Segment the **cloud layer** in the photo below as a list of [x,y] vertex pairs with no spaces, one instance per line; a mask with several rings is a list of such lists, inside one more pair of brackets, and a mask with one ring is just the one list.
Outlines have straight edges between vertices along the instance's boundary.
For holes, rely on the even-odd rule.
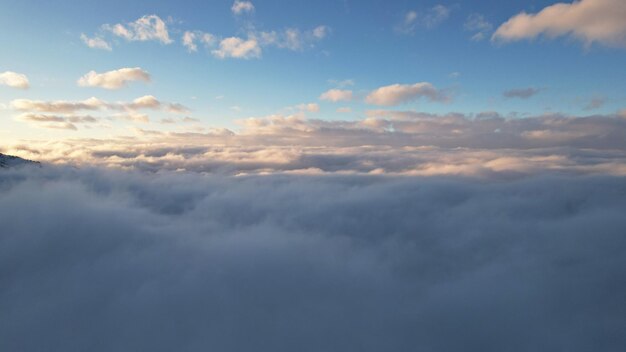
[[543,349],[573,351],[618,350],[626,344],[621,328],[625,322],[623,270],[625,266],[626,188],[623,178],[533,178],[506,182],[486,183],[461,178],[327,177],[263,177],[223,178],[181,173],[146,174],[44,167],[0,172],[0,312],[0,349],[10,351],[66,350],[94,351],[198,351],[202,350],[261,351],[503,350],[524,351]]

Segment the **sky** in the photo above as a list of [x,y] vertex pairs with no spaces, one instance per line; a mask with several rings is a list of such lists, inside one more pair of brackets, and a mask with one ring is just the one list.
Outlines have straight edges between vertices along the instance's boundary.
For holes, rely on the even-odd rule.
[[[58,1],[47,3],[28,1],[2,1],[0,41],[3,47],[0,71],[25,75],[29,88],[0,85],[0,117],[3,121],[0,136],[7,141],[100,138],[133,134],[132,130],[187,131],[202,128],[226,128],[237,132],[243,118],[301,114],[311,119],[359,121],[375,110],[413,111],[435,114],[460,113],[472,116],[485,112],[496,112],[504,116],[518,118],[556,113],[574,116],[619,113],[626,105],[626,73],[623,68],[625,27],[619,23],[625,10],[622,2],[614,0],[585,0],[578,4],[535,1],[463,2],[399,1],[265,1],[261,2],[203,1]],[[15,109],[15,100],[47,101],[83,101],[92,97],[109,102],[128,102],[149,95],[161,101],[185,107],[176,112],[164,108],[132,111],[127,108],[73,111],[69,114],[99,118],[97,123],[69,123],[57,112]],[[380,88],[399,84],[405,98],[389,102],[366,98]],[[108,87],[102,81],[78,82],[92,71],[97,75],[109,72],[124,80]],[[519,14],[537,15],[533,27],[506,29],[509,20],[521,21]],[[550,26],[551,9],[569,5],[570,15],[560,24]],[[61,116],[62,123],[41,122],[22,115],[34,112]],[[595,13],[612,15],[605,28],[593,23]],[[118,71],[125,68],[139,69],[142,78]],[[589,19],[577,20],[575,12],[590,13]],[[323,94],[333,89],[343,91],[331,96]],[[425,85],[412,91],[408,86]]]
[[538,1],[276,1],[268,0],[188,1],[0,0],[0,351],[182,351],[362,352],[377,351],[626,351],[626,275],[626,0]]

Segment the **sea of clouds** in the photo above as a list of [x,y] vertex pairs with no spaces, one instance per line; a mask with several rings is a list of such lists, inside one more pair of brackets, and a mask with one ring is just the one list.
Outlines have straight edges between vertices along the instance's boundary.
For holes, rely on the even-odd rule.
[[239,176],[167,171],[152,172],[47,165],[0,170],[0,351],[503,351],[623,351],[626,341],[626,277],[626,178],[619,176],[540,172],[517,177],[419,176],[344,174],[304,175],[275,174]]

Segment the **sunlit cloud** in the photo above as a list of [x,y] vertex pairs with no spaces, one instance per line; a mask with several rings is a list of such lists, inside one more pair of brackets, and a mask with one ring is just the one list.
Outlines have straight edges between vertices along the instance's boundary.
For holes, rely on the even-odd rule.
[[425,98],[430,101],[437,102],[446,102],[451,99],[446,93],[438,89],[433,84],[426,82],[411,84],[397,84],[381,87],[369,93],[365,99],[365,102],[372,105],[387,106],[391,106],[403,104],[417,100],[421,98]]
[[333,102],[345,102],[353,100],[353,92],[350,90],[334,89],[330,89],[320,95],[319,99],[321,100]]
[[83,35],[82,33],[80,37],[84,44],[88,46],[89,48],[106,50],[111,52],[112,48],[111,45],[104,39],[100,37],[96,36],[91,38],[84,34]]
[[626,2],[619,0],[583,0],[570,3],[559,3],[548,6],[535,14],[530,14],[523,12],[511,18],[499,27],[491,38],[496,41],[508,42],[536,38],[542,35],[549,38],[554,38],[564,36],[570,36],[581,41],[587,46],[596,43],[608,46],[619,47],[626,46]]
[[28,89],[30,86],[30,84],[27,76],[23,74],[10,71],[7,71],[0,73],[0,85],[4,85],[12,88],[23,89]]
[[102,73],[98,73],[94,71],[91,71],[86,74],[77,81],[78,85],[84,87],[98,87],[111,90],[120,89],[127,86],[129,82],[138,81],[150,82],[151,78],[150,74],[146,71],[139,67],[133,68],[123,68]]

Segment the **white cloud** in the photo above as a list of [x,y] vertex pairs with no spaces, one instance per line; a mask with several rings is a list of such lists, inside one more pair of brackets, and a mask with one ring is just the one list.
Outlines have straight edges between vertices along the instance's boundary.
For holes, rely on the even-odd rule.
[[253,39],[244,40],[244,39],[236,37],[230,37],[222,40],[219,45],[219,49],[213,50],[212,52],[214,56],[221,59],[228,58],[248,59],[255,58],[261,58],[262,50],[257,40]]
[[479,41],[485,39],[493,29],[493,25],[485,19],[483,15],[476,13],[474,13],[469,15],[464,25],[465,30],[468,31],[474,32],[471,39],[475,41]]
[[313,37],[314,37],[319,40],[323,39],[329,34],[330,30],[331,29],[327,26],[322,25],[313,29],[312,33]]
[[366,103],[374,105],[386,106],[390,106],[402,104],[422,98],[426,98],[431,101],[445,102],[450,99],[445,93],[438,89],[430,83],[426,82],[421,82],[410,85],[402,84],[397,84],[381,87],[371,92],[365,99]]
[[301,51],[305,49],[314,47],[316,43],[325,38],[329,34],[331,30],[328,26],[321,25],[311,30],[303,31],[297,28],[290,28],[280,31],[249,31],[249,37],[258,40],[260,46],[272,46],[280,48],[287,49],[294,51]]
[[29,89],[30,85],[29,81],[26,75],[10,71],[6,71],[1,73],[0,74],[0,85],[5,85],[13,88],[24,89]]
[[401,23],[397,24],[395,28],[396,32],[407,34],[411,34],[415,31],[417,27],[423,27],[429,29],[431,29],[439,25],[449,17],[451,11],[448,7],[441,5],[436,5],[426,11],[422,12],[417,12],[412,10],[406,12]]
[[141,81],[148,82],[152,79],[149,73],[139,67],[133,68],[123,68],[102,73],[98,73],[94,71],[91,71],[86,74],[77,81],[78,85],[84,87],[98,87],[108,89],[110,90],[119,89],[127,86],[128,82],[135,81]]
[[530,14],[523,12],[511,18],[499,27],[492,37],[492,39],[506,42],[527,39],[532,39],[542,35],[552,38],[568,35],[580,40],[587,46],[595,42],[609,46],[620,47],[626,46],[626,1],[620,0],[583,0],[570,3],[558,3],[547,7],[535,14]]
[[331,89],[327,91],[320,95],[319,99],[322,100],[334,102],[347,101],[351,101],[353,97],[353,93],[351,90]]
[[109,51],[113,50],[110,44],[102,38],[97,36],[92,38],[90,38],[86,35],[85,34],[81,34],[80,38],[89,48],[100,49]]
[[169,44],[173,42],[170,38],[166,23],[157,15],[146,15],[133,22],[126,24],[104,25],[103,29],[109,31],[115,35],[123,38],[129,41],[158,41],[164,44]]
[[205,33],[201,31],[185,31],[182,37],[182,44],[187,48],[189,52],[196,52],[198,48],[196,41],[198,41],[203,44],[207,47],[210,47],[214,45],[216,41],[216,37],[209,33]]
[[235,15],[239,15],[245,13],[249,13],[254,12],[255,8],[252,2],[248,1],[244,1],[236,0],[233,4],[231,8],[231,10]]
[[314,103],[309,103],[307,104],[302,104],[297,106],[298,109],[309,112],[314,113],[316,113],[320,111],[320,107],[318,104]]

